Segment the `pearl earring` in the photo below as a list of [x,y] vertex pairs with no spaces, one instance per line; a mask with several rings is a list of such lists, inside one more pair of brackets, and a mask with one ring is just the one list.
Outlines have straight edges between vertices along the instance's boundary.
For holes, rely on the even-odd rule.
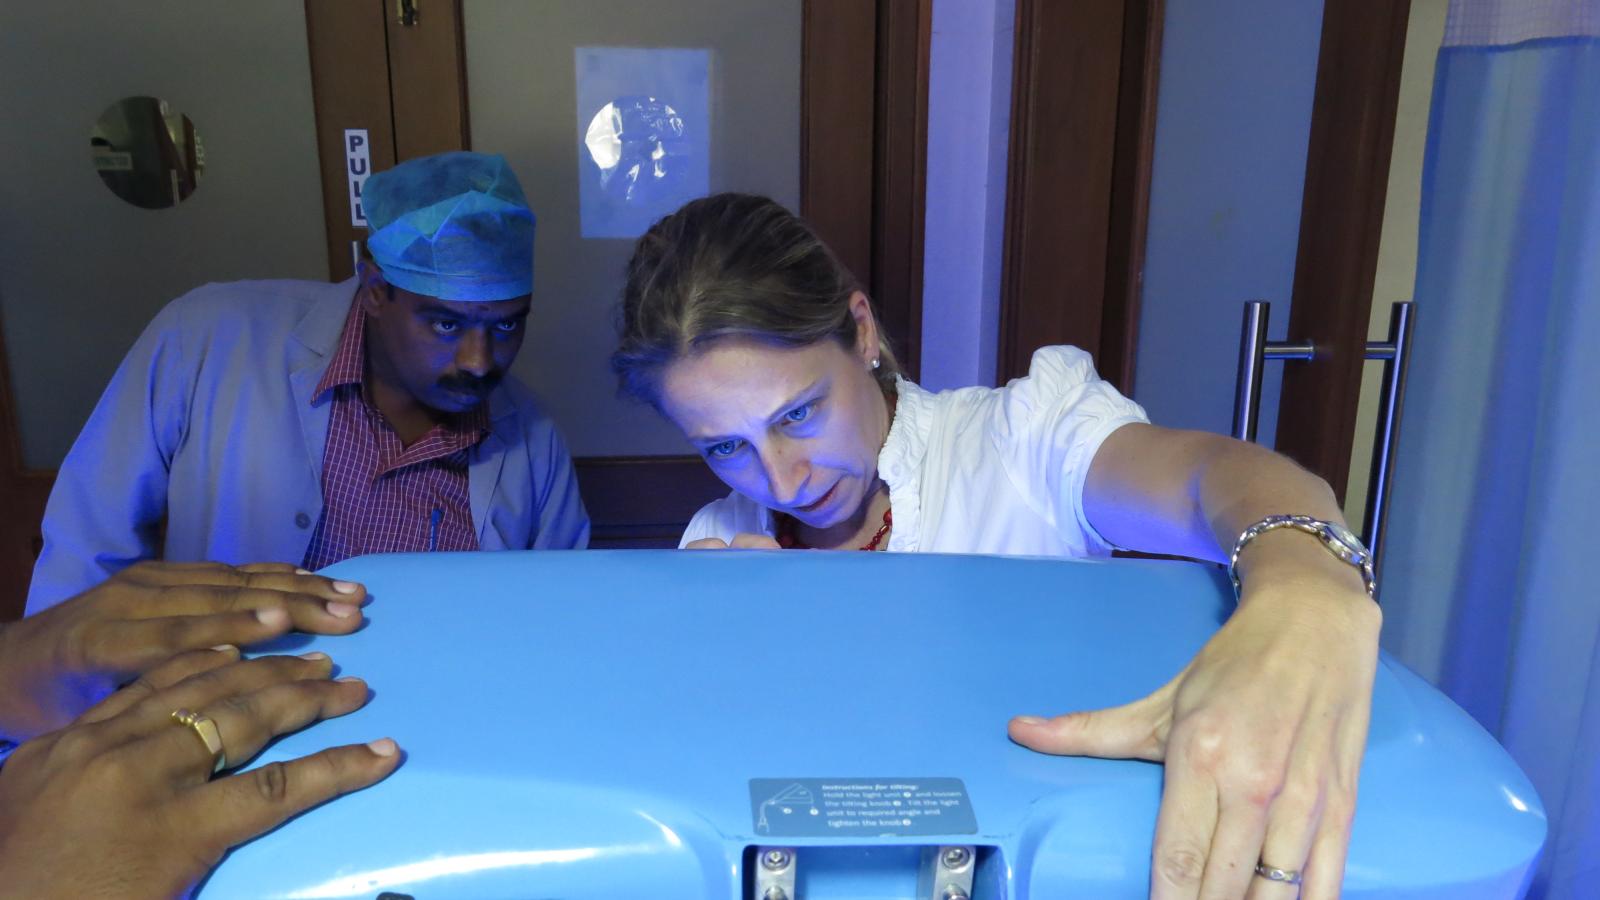
[[871,368],[875,370],[879,369],[881,364],[879,358],[874,358],[871,362]]

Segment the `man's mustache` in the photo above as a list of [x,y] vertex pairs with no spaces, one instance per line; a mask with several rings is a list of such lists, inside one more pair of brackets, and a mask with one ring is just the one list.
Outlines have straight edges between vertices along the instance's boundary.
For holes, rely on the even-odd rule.
[[504,373],[497,370],[480,377],[465,373],[458,373],[441,377],[437,383],[438,387],[448,391],[455,392],[472,393],[480,395],[486,394],[494,388],[502,381]]

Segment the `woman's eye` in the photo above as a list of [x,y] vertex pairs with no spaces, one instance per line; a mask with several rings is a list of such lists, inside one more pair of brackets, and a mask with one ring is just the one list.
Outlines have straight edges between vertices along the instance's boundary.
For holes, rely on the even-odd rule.
[[805,421],[811,415],[813,408],[813,404],[807,404],[791,410],[784,415],[785,420],[791,423],[797,423]]
[[441,335],[450,335],[455,333],[459,328],[459,324],[453,321],[441,320],[437,320],[432,323],[432,327],[435,332]]
[[719,459],[723,459],[727,458],[737,451],[741,445],[741,441],[735,439],[722,442],[711,446],[707,448],[707,455],[713,458]]

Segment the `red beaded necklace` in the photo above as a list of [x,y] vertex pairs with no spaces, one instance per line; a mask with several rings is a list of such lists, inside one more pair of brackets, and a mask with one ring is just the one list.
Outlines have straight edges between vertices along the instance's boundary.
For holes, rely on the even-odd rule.
[[[800,541],[796,533],[796,520],[789,516],[780,514],[777,518],[777,531],[776,540],[783,549],[812,549]],[[863,551],[876,551],[892,526],[892,509],[886,508],[881,525],[866,544],[857,549]]]

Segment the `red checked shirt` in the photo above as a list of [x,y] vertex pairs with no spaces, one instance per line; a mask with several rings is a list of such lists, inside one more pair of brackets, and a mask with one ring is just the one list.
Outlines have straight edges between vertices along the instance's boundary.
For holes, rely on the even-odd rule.
[[333,358],[313,395],[314,404],[331,391],[333,396],[322,474],[323,510],[302,565],[312,571],[353,556],[367,553],[478,550],[469,501],[468,451],[490,431],[487,404],[436,426],[408,448],[363,394],[365,316],[358,299],[353,302]]

